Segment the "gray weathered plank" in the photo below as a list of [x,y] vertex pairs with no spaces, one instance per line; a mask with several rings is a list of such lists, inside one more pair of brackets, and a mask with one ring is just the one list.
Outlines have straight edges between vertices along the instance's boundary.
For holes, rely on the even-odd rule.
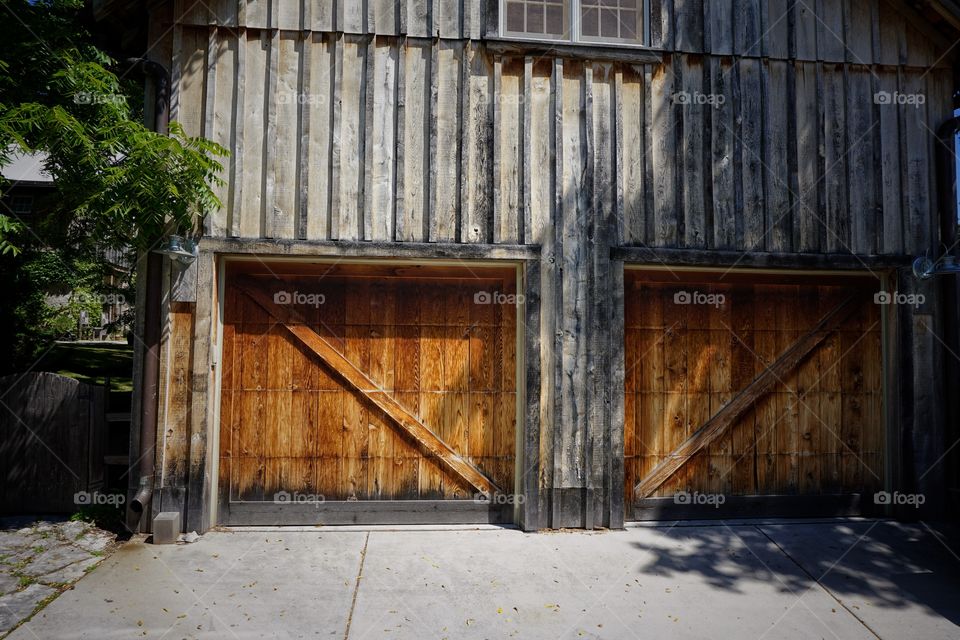
[[798,63],[795,70],[796,86],[796,114],[797,122],[796,161],[798,181],[796,214],[793,220],[793,233],[796,250],[814,252],[820,250],[820,238],[822,226],[819,194],[821,182],[821,160],[818,75],[816,63]]
[[746,249],[760,249],[764,246],[766,205],[764,190],[765,174],[763,164],[764,145],[763,116],[763,99],[761,61],[752,59],[742,59],[739,63],[740,97],[739,104],[741,155],[740,159],[741,171],[741,188],[743,192],[743,234],[740,245]]
[[760,56],[762,47],[763,35],[761,20],[761,0],[741,0],[733,3],[734,13],[733,17],[734,33],[734,52],[739,55],[754,56]]
[[737,186],[739,171],[736,153],[736,133],[737,106],[734,101],[737,78],[734,74],[736,70],[732,58],[712,58],[710,63],[711,93],[718,96],[723,96],[725,100],[707,113],[711,120],[711,148],[712,234],[711,247],[729,249],[738,246],[742,231],[742,218],[740,214],[742,193]]
[[708,92],[704,92],[704,69],[701,57],[683,56],[681,63],[681,108],[682,128],[681,143],[682,179],[680,183],[683,204],[682,208],[684,226],[683,245],[692,248],[701,248],[707,245],[707,228],[705,197],[705,168],[704,164],[705,139],[703,122],[708,118],[707,112],[712,109],[715,102]]
[[849,190],[849,207],[846,214],[851,219],[850,244],[852,251],[861,254],[873,254],[878,248],[877,235],[881,226],[879,218],[881,210],[877,198],[875,151],[875,141],[878,136],[878,123],[874,121],[875,104],[872,89],[873,71],[866,67],[854,66],[849,68],[847,80],[846,110],[846,120],[849,144],[847,185]]
[[823,115],[824,175],[823,181],[825,189],[824,212],[824,224],[826,228],[826,244],[824,248],[829,252],[845,252],[850,250],[850,223],[848,211],[848,199],[846,170],[850,148],[847,136],[846,118],[845,81],[845,70],[840,65],[826,64],[823,67],[823,97],[822,101]]
[[788,62],[769,60],[763,67],[764,94],[767,98],[764,107],[764,167],[766,175],[766,246],[768,250],[780,252],[791,250],[792,238],[792,219],[788,136],[791,131],[789,125],[790,110],[788,80]]
[[675,160],[677,127],[676,108],[674,103],[675,83],[674,61],[672,57],[667,57],[663,66],[654,69],[651,86],[652,115],[651,132],[651,162],[653,171],[654,229],[653,241],[659,246],[676,246],[678,239],[678,213],[676,205],[677,183],[677,169]]

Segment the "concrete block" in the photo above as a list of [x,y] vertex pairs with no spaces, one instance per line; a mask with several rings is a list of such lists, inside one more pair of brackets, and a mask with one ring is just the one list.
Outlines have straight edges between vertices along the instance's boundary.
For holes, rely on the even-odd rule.
[[176,543],[181,530],[180,519],[180,512],[160,512],[153,520],[153,544],[171,544]]

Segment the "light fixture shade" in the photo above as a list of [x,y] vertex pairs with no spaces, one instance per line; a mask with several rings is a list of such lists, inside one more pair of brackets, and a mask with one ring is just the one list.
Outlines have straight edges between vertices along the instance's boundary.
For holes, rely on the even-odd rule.
[[159,248],[155,250],[156,252],[169,257],[174,261],[187,265],[193,262],[197,256],[197,246],[194,240],[177,235],[169,235],[161,244]]
[[915,277],[919,279],[924,280],[931,278],[936,275],[955,274],[960,273],[960,265],[957,264],[954,256],[948,255],[941,258],[936,262],[928,257],[921,256],[916,258],[912,265],[912,270]]

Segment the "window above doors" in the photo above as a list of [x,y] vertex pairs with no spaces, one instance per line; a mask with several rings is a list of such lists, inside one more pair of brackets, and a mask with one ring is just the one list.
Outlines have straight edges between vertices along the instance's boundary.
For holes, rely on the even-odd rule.
[[633,45],[645,45],[648,41],[647,19],[649,0],[500,0],[500,37],[575,43]]

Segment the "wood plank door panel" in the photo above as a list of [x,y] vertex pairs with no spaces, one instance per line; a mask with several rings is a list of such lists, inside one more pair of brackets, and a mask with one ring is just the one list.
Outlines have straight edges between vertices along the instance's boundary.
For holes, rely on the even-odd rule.
[[323,501],[472,500],[480,494],[513,493],[516,416],[516,305],[485,301],[484,293],[515,294],[515,269],[404,269],[334,266],[272,264],[268,267],[228,262],[224,308],[224,358],[221,385],[220,476],[222,501],[229,509],[238,503],[274,502],[279,494],[314,496]]
[[848,280],[822,283],[808,279],[734,278],[722,283],[704,274],[685,276],[684,281],[670,283],[640,270],[626,270],[625,325],[625,458],[627,503],[635,505],[647,498],[671,498],[681,492],[743,496],[817,496],[872,493],[882,485],[884,444],[880,315],[869,282]]

